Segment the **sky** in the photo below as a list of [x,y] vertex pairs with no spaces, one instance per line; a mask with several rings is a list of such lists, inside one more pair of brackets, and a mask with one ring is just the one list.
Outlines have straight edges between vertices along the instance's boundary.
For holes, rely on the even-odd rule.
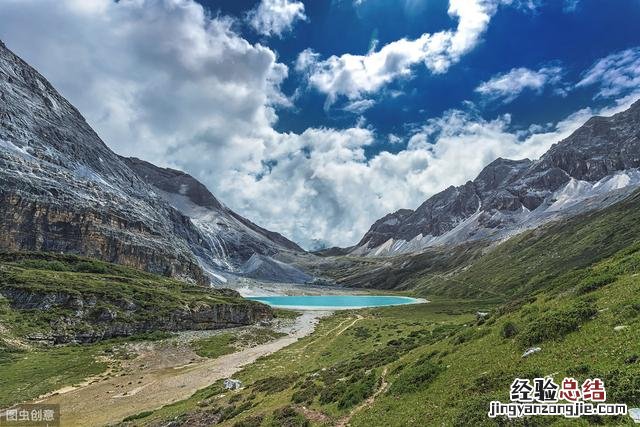
[[122,155],[139,157],[161,166],[184,170],[203,182],[225,204],[263,227],[279,232],[308,249],[355,245],[375,220],[400,208],[415,208],[433,194],[472,179],[495,157],[537,159],[554,143],[563,139],[593,115],[609,115],[624,109],[640,96],[640,0],[290,0],[0,0],[0,40],[44,75],[78,109],[111,149]]

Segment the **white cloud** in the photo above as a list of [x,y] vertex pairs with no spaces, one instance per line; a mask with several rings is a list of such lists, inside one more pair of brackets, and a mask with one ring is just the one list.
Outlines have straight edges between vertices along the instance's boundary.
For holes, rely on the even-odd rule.
[[578,9],[580,2],[580,0],[564,0],[563,5],[563,10],[565,13],[569,13],[574,12]]
[[307,48],[299,54],[295,64],[295,70],[299,72],[303,72],[313,65],[318,62],[320,55],[312,50],[311,48]]
[[505,103],[511,102],[526,89],[532,90],[540,93],[544,87],[556,85],[562,80],[562,69],[559,67],[543,67],[536,71],[525,68],[515,68],[506,73],[496,75],[489,80],[480,84],[475,91],[491,99],[497,100],[498,99]]
[[603,98],[618,97],[622,95],[640,90],[640,47],[635,47],[619,52],[610,55],[597,61],[590,69],[585,72],[577,87],[597,85],[599,89],[597,96]]
[[402,39],[389,43],[377,51],[373,50],[364,55],[344,54],[340,56],[333,56],[321,61],[319,55],[310,50],[304,50],[298,60],[296,69],[307,73],[309,84],[328,96],[327,101],[329,106],[340,94],[352,99],[359,99],[365,94],[375,92],[395,79],[412,77],[412,67],[423,62],[432,73],[444,73],[453,64],[477,45],[500,1],[496,0],[450,0],[448,12],[450,16],[458,21],[456,29],[424,34],[415,40]]
[[249,154],[260,150],[259,139],[276,119],[272,104],[287,102],[278,87],[288,73],[286,66],[277,62],[275,53],[264,46],[250,44],[232,30],[232,21],[226,18],[210,18],[199,4],[190,0],[150,0],[130,1],[96,0],[89,2],[74,0],[4,0],[0,11],[0,35],[8,45],[38,69],[87,116],[89,122],[113,149],[120,153],[139,156],[154,161],[166,162],[168,152],[177,157],[184,144],[195,143],[213,159],[248,159],[253,163],[261,164]]
[[[224,186],[238,189],[235,199],[237,206],[244,206],[265,224],[295,237],[308,248],[318,244],[348,246],[358,241],[374,221],[388,213],[401,208],[415,208],[427,198],[451,185],[460,185],[473,178],[490,162],[498,157],[535,159],[545,152],[551,145],[566,137],[594,114],[611,114],[627,107],[631,99],[613,109],[597,111],[582,109],[559,122],[535,126],[524,132],[511,131],[509,115],[487,120],[467,111],[453,110],[429,121],[412,135],[406,148],[397,153],[382,152],[367,160],[364,153],[365,148],[377,139],[372,130],[363,128],[335,129],[308,129],[301,134],[273,134],[273,140],[268,141],[265,159],[269,164],[270,172],[258,177],[241,172],[229,174]],[[389,135],[389,141],[397,141],[397,137]]]
[[267,36],[276,36],[280,37],[285,32],[291,31],[294,23],[299,20],[307,20],[304,5],[301,1],[279,0],[262,0],[257,6],[247,14],[247,18],[251,26],[260,34]]
[[367,110],[375,105],[375,101],[370,99],[363,99],[361,100],[356,100],[348,103],[343,109],[350,112],[357,114],[361,114]]
[[496,157],[535,157],[584,121],[592,112],[586,109],[562,122],[529,129],[525,134],[511,132],[508,115],[487,121],[471,113],[454,110],[427,122],[411,135],[382,135],[401,148],[399,137],[408,142],[408,147],[396,153],[382,152],[367,160],[364,150],[377,140],[374,130],[360,125],[344,130],[313,128],[300,133],[279,133],[272,128],[277,118],[273,104],[288,102],[279,89],[288,69],[277,62],[275,52],[264,46],[249,43],[234,31],[229,18],[207,16],[201,6],[191,0],[97,0],[90,2],[75,0],[3,0],[0,10],[0,38],[40,71],[76,105],[111,148],[124,155],[136,155],[158,164],[186,170],[207,185],[227,205],[261,225],[282,233],[309,248],[316,243],[347,246],[358,241],[374,220],[399,208],[415,207],[436,192],[475,177],[481,168]]

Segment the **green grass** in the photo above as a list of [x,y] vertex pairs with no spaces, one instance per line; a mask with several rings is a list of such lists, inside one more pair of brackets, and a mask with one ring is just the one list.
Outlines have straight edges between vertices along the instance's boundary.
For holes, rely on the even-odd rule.
[[229,354],[235,351],[235,345],[234,347],[235,338],[232,333],[223,333],[210,337],[197,340],[192,343],[192,348],[196,354],[202,357],[216,358],[226,354]]
[[[176,313],[192,310],[197,307],[233,304],[250,306],[256,303],[232,294],[186,283],[121,266],[69,255],[22,252],[18,253],[0,253],[0,323],[10,329],[11,335],[22,338],[32,334],[49,334],[53,332],[61,332],[69,335],[101,328],[105,322],[101,317],[106,313],[115,318],[110,322],[146,324],[159,329]],[[14,308],[8,300],[14,294],[28,300],[41,300],[48,296],[61,296],[62,302],[52,304],[45,309],[37,308]],[[52,326],[63,319],[69,319],[62,331]],[[80,307],[82,315],[78,317],[77,312]]]
[[[249,420],[260,419],[263,426],[280,422],[283,408],[290,407],[297,411],[298,405],[304,404],[327,413],[334,420],[347,413],[374,393],[380,383],[383,368],[397,360],[404,354],[429,342],[437,341],[460,329],[465,322],[473,321],[476,309],[494,306],[491,302],[455,301],[440,299],[431,304],[356,311],[364,318],[356,320],[356,312],[342,312],[322,320],[313,334],[274,354],[260,359],[234,376],[242,380],[246,387],[239,392],[225,393],[217,383],[198,392],[190,399],[167,406],[140,420],[142,424],[169,419],[194,416],[203,411],[224,413],[227,418],[231,412],[234,416],[225,420],[222,425],[234,425]],[[345,328],[355,320],[353,327]],[[244,404],[246,409],[237,412]]]
[[[70,255],[24,252],[0,252],[0,407],[10,404],[31,399],[64,386],[75,384],[106,369],[106,365],[98,356],[118,357],[118,348],[124,341],[145,340],[161,340],[172,335],[162,329],[175,312],[183,313],[196,308],[221,304],[252,305],[257,303],[245,300],[232,293],[201,287],[121,266]],[[109,322],[125,325],[147,324],[155,327],[145,332],[87,345],[55,346],[41,343],[33,338],[64,334],[71,336],[83,332],[96,333],[97,338]],[[52,301],[59,297],[61,302],[53,302],[46,306],[28,309],[14,300],[42,301],[48,297]],[[115,315],[115,319],[105,320],[99,316],[106,310]],[[266,333],[256,332],[257,339],[266,339]]]
[[[632,407],[640,407],[640,318],[640,227],[623,217],[627,214],[634,222],[639,219],[633,203],[614,207],[600,216],[595,215],[521,235],[483,256],[469,267],[437,282],[427,277],[422,292],[434,290],[429,304],[340,312],[321,321],[314,334],[243,369],[237,376],[247,387],[235,393],[223,393],[219,384],[206,388],[189,399],[155,411],[143,420],[143,425],[213,413],[224,413],[222,425],[276,425],[285,416],[303,424],[333,425],[373,395],[385,381],[390,384],[370,406],[352,416],[351,426],[401,426],[416,425],[473,426],[507,425],[505,420],[490,420],[486,415],[490,400],[509,401],[509,386],[515,377],[528,378],[550,375],[558,382],[568,375],[580,381],[597,376],[605,381],[609,403],[624,403]],[[630,418],[585,418],[573,421],[555,417],[541,417],[512,423],[516,425],[629,425]],[[523,359],[522,354],[530,346],[541,346],[541,351]],[[317,415],[305,421],[305,411],[311,411]],[[485,318],[476,317],[476,311],[490,312]]]
[[298,311],[286,309],[274,309],[274,317],[284,319],[295,319],[300,316],[302,315],[302,313]]
[[285,334],[276,332],[267,328],[252,328],[242,331],[224,332],[213,336],[196,340],[191,344],[193,349],[196,354],[202,357],[215,358],[232,353],[245,347],[264,344],[272,340],[287,335]]
[[96,357],[105,351],[106,346],[101,345],[92,346],[68,346],[37,351],[30,351],[14,352],[0,362],[0,407],[5,407],[11,404],[31,399],[43,394],[68,385],[79,383],[86,378],[103,372],[106,368],[106,363],[97,361]]

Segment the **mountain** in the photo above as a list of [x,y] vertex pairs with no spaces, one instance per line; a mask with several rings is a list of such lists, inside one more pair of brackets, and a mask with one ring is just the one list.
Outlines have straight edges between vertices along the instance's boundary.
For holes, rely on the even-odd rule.
[[538,160],[510,160],[498,158],[483,169],[476,179],[458,187],[452,186],[428,199],[415,210],[403,209],[387,215],[374,223],[351,253],[361,255],[388,255],[421,251],[425,248],[481,240],[499,240],[550,221],[605,207],[624,198],[640,184],[640,101],[636,101],[628,110],[609,117],[593,117],[566,139],[554,145]]
[[[265,229],[244,218],[221,203],[205,186],[190,175],[181,171],[167,168],[161,168],[140,159],[120,157],[142,180],[154,187],[154,191],[173,207],[191,219],[193,224],[212,251],[214,256],[208,258],[208,262],[213,262],[216,269],[262,280],[300,283],[312,280],[310,276],[291,266],[270,257],[287,253],[291,255],[305,252],[298,245],[279,234]],[[254,260],[259,260],[272,266],[268,272],[255,268]]]
[[242,267],[254,254],[273,256],[282,251],[303,252],[299,247],[278,234],[262,229],[224,206],[202,184],[183,172],[160,168],[140,160],[121,158],[108,148],[76,109],[54,89],[48,81],[0,42],[0,193],[0,249],[49,251],[80,254],[202,284],[214,279],[225,282],[225,274],[242,274]]

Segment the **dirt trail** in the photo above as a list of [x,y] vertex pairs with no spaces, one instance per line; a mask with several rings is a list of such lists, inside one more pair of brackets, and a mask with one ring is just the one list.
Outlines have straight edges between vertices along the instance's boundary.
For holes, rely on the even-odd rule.
[[303,346],[299,348],[298,352],[304,352],[305,349],[327,336],[332,335],[335,331],[340,330],[332,336],[336,337],[340,335],[355,324],[355,323],[364,318],[364,317],[356,313],[356,318],[349,323],[348,325],[343,327],[343,325],[351,320],[351,317],[348,318],[339,323],[336,327],[325,333],[321,336]]
[[123,361],[121,376],[104,378],[89,384],[83,384],[77,388],[67,388],[40,400],[43,403],[60,404],[61,412],[61,426],[96,426],[116,423],[128,416],[155,409],[167,404],[188,398],[196,391],[209,385],[220,379],[230,377],[244,366],[253,362],[260,357],[271,354],[295,342],[313,331],[318,319],[327,312],[308,312],[297,318],[287,337],[280,338],[265,344],[246,349],[214,359],[201,358],[194,353],[187,344],[170,342],[136,344],[134,349],[138,355],[134,360]]
[[335,427],[346,427],[352,418],[359,412],[366,408],[370,407],[374,403],[376,398],[387,389],[388,383],[386,380],[387,368],[385,367],[382,373],[381,378],[381,383],[379,387],[372,396],[368,398],[362,403],[349,412],[350,413],[338,421]]

